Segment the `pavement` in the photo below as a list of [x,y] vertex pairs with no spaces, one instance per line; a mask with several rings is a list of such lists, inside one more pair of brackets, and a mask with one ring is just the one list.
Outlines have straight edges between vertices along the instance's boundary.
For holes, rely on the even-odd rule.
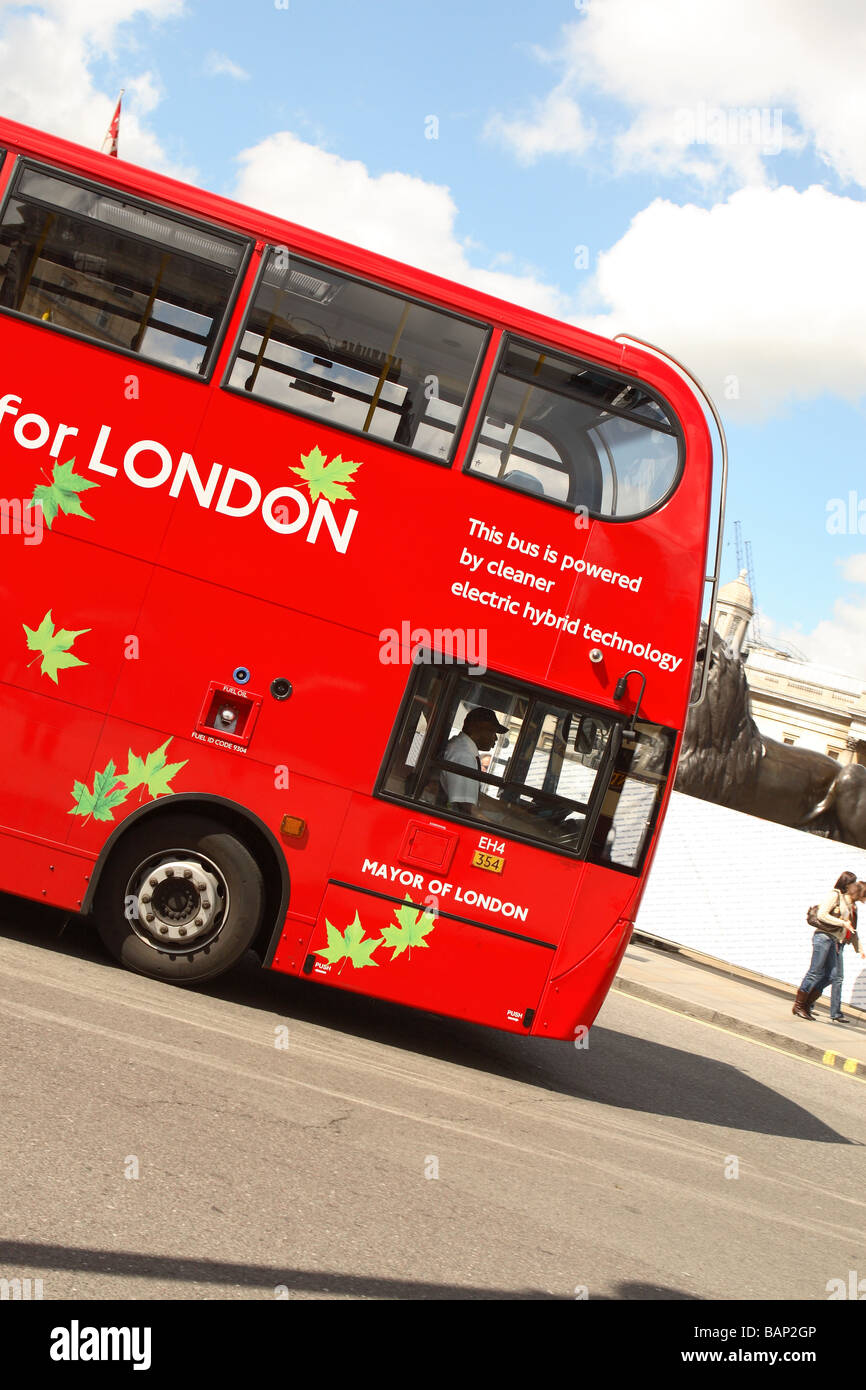
[[798,1019],[791,1011],[796,989],[730,965],[637,933],[626,951],[613,987],[617,990],[699,1020],[866,1081],[866,1013],[843,1003],[847,1024],[832,1024],[829,1015],[829,987],[814,1009],[816,1022]]

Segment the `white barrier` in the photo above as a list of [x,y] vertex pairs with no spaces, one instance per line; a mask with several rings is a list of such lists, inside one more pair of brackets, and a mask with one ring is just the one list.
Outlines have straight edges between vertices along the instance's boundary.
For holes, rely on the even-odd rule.
[[[809,966],[813,933],[805,919],[807,908],[827,896],[840,873],[848,869],[866,881],[866,855],[864,851],[674,792],[636,925],[638,930],[797,987]],[[844,953],[845,973],[842,1000],[866,1009],[866,962],[848,946]],[[860,908],[860,936],[866,950],[866,903]],[[829,986],[823,997],[829,1001]]]

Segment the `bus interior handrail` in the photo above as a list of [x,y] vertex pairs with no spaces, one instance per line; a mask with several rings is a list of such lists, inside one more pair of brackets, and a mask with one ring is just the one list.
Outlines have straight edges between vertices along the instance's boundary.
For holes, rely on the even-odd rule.
[[709,676],[721,564],[726,501],[728,466],[728,452],[725,431],[718,411],[713,400],[701,382],[681,361],[665,350],[656,345],[627,333],[617,333],[613,340],[617,342],[629,342],[651,351],[677,368],[696,389],[703,399],[715,422],[721,446],[721,476],[718,519],[713,573],[705,575],[704,586],[709,582],[712,586],[700,688],[697,698],[689,703],[689,709],[699,706],[705,698]]

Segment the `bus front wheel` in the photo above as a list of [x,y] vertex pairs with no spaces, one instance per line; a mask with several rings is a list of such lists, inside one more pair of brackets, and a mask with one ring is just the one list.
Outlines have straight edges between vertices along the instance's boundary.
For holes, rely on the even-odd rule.
[[217,822],[195,814],[165,813],[151,823],[135,828],[121,841],[105,868],[97,890],[94,913],[98,933],[106,948],[123,965],[139,973],[172,983],[195,983],[214,978],[235,963],[252,943],[262,918],[265,891],[261,870],[246,845]]

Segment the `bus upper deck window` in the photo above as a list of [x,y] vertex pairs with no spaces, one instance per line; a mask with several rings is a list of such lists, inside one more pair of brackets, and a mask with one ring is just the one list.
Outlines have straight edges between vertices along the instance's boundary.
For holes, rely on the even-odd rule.
[[508,339],[488,396],[467,470],[509,487],[603,517],[629,518],[648,512],[664,501],[676,482],[680,461],[680,430],[672,414],[657,398],[638,384],[545,348]]
[[116,190],[80,182],[52,171],[25,165],[17,176],[0,225],[0,306],[165,365],[203,374],[212,358],[247,245],[242,239],[184,219],[166,209],[131,200]]
[[450,459],[486,338],[487,327],[342,273],[329,267],[292,257],[281,248],[270,250],[226,385],[292,411],[316,416],[342,428],[407,447],[414,452],[443,462]]

